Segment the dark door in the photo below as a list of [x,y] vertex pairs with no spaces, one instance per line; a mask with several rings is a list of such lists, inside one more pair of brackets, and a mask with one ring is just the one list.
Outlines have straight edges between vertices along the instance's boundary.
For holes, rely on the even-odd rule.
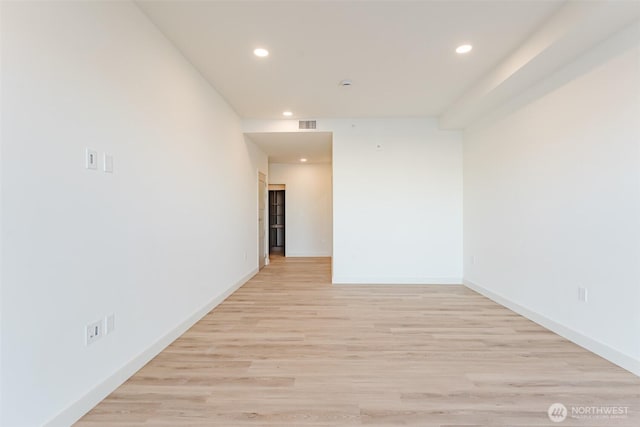
[[269,224],[269,240],[270,254],[278,254],[285,255],[285,190],[273,190],[269,192]]

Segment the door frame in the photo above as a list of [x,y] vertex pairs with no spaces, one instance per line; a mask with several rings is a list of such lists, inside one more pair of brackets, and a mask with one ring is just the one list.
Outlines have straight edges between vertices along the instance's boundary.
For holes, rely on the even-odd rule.
[[267,202],[269,219],[267,225],[268,230],[267,232],[268,236],[267,249],[269,256],[271,252],[270,237],[271,210],[269,194],[272,191],[283,191],[285,195],[285,210],[284,214],[285,232],[285,236],[284,249],[282,253],[282,257],[286,257],[287,245],[287,236],[286,227],[288,216],[288,211],[286,201],[286,184],[273,184],[269,183],[267,187]]
[[[267,175],[259,170],[257,170],[258,180],[258,204],[257,208],[258,232],[257,241],[258,251],[257,255],[258,261],[258,270],[269,264],[268,241],[268,186]],[[262,231],[260,228],[260,215],[261,205],[260,194],[261,190],[264,191],[263,195],[262,206],[263,210],[262,215]],[[262,245],[261,244],[261,238],[263,238]],[[265,264],[261,264],[263,260]]]

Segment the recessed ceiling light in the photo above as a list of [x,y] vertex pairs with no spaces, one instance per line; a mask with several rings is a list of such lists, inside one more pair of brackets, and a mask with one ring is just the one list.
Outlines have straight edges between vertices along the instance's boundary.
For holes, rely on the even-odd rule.
[[289,117],[293,115],[294,114],[290,111],[284,111],[282,114],[285,116]]
[[269,55],[269,51],[263,48],[257,48],[254,50],[254,54],[259,57],[266,57]]
[[300,162],[304,162],[303,163],[308,161],[308,159],[306,158],[302,158],[301,157]]
[[456,52],[460,54],[464,54],[469,52],[472,50],[472,46],[468,44],[465,44],[461,45],[456,48]]
[[340,86],[345,87],[349,87],[353,85],[353,82],[349,79],[343,79],[339,84]]

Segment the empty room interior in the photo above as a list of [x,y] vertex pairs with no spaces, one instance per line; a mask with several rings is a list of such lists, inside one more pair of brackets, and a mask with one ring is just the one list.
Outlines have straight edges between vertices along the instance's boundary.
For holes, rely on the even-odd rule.
[[1,1],[0,6],[0,423],[2,427],[69,426],[439,426],[640,426],[640,1],[488,0],[432,1],[200,1],[191,0]]

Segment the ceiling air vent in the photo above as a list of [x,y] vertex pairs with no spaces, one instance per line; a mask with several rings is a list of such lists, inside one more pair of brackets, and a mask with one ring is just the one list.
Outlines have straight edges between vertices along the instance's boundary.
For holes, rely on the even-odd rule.
[[300,120],[299,123],[299,129],[316,129],[316,120]]

